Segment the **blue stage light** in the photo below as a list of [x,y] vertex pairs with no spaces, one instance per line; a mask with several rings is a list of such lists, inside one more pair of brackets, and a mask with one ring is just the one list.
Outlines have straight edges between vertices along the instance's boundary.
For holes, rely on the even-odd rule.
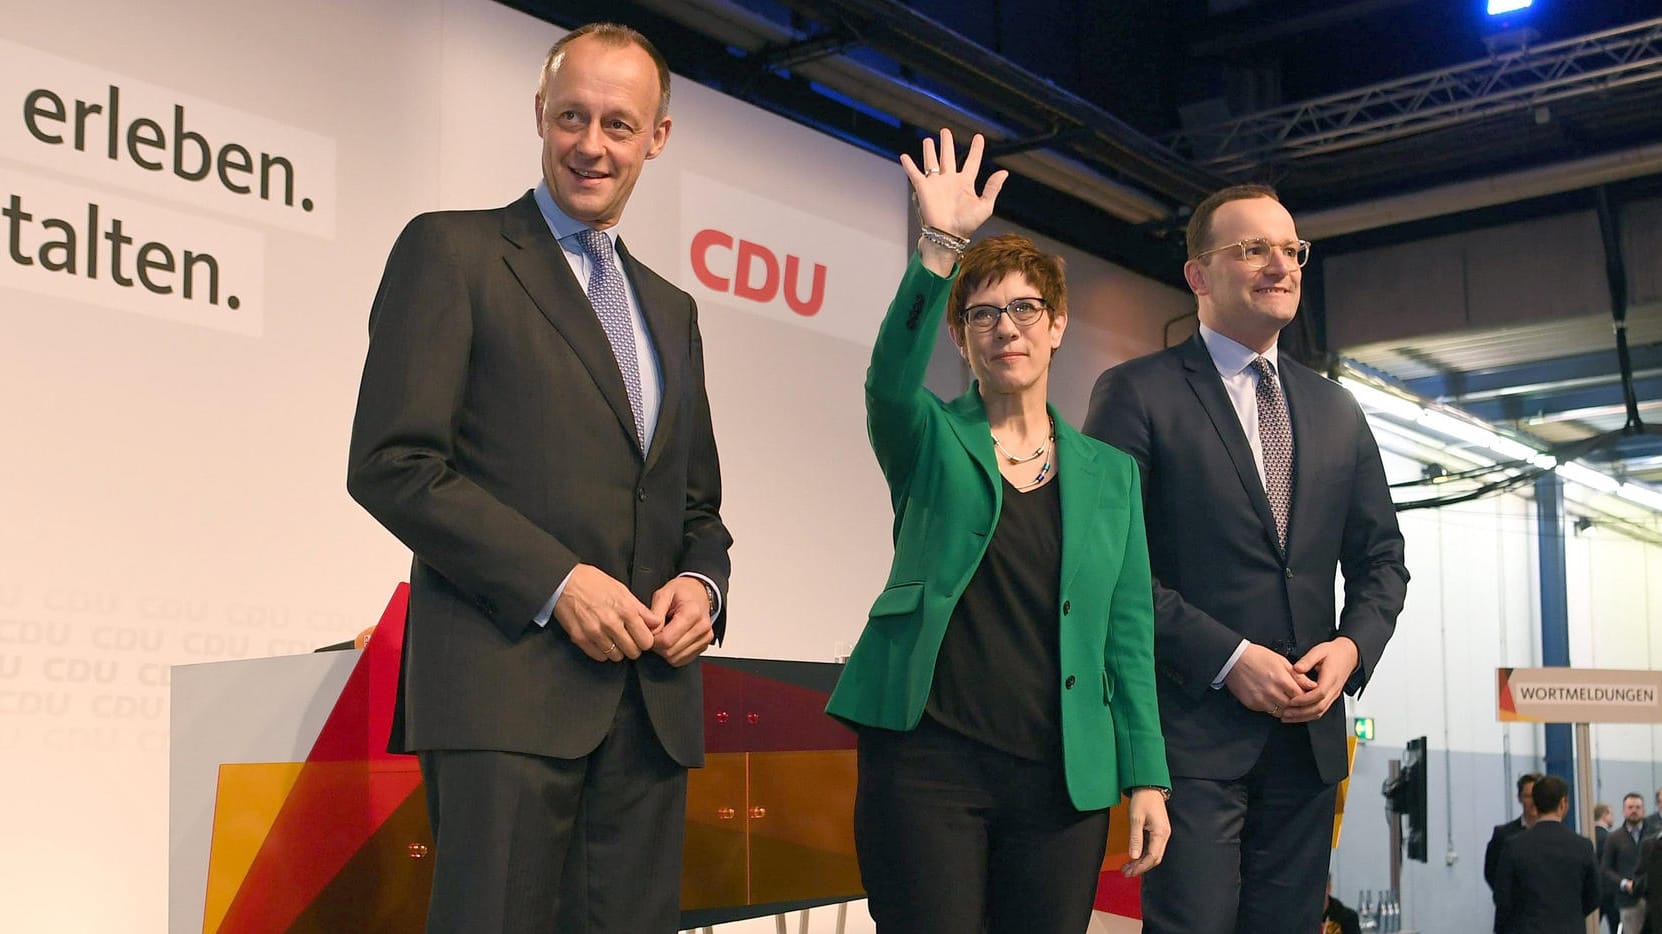
[[1487,13],[1492,16],[1497,16],[1522,10],[1531,7],[1533,0],[1488,0]]

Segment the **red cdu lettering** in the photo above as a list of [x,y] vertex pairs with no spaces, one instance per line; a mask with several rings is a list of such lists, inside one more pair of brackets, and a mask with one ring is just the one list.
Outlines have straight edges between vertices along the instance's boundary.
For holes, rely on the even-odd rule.
[[[729,292],[736,297],[766,304],[779,297],[781,290],[781,270],[778,256],[766,246],[740,238],[734,251],[734,236],[713,228],[707,228],[698,232],[691,240],[690,257],[694,274],[705,287],[716,292]],[[786,254],[784,263],[783,290],[785,302],[795,314],[806,317],[816,315],[823,307],[828,267],[818,263],[808,263],[794,255]],[[712,251],[736,252],[732,277],[721,275],[711,266]],[[804,265],[812,265],[811,275],[805,290],[802,282]]]
[[826,272],[826,268],[823,264],[813,263],[813,277],[809,297],[805,300],[798,297],[798,281],[801,261],[795,255],[786,255],[785,275],[786,283],[785,294],[786,302],[793,312],[802,316],[812,316],[819,311],[823,303]]
[[703,229],[694,236],[691,246],[691,259],[695,275],[704,286],[716,292],[725,292],[729,290],[730,280],[715,274],[708,265],[708,253],[714,246],[730,250],[733,244],[733,237],[716,229]]
[[[765,303],[773,299],[778,290],[779,266],[777,258],[765,247],[746,240],[739,240],[738,259],[735,285],[733,291],[735,296]],[[757,260],[762,263],[763,280],[760,286],[751,285],[753,265]]]

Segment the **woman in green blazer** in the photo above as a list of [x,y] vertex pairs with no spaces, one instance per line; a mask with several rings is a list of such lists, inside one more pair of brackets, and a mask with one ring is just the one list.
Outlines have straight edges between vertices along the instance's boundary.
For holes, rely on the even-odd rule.
[[[983,143],[977,135],[960,170],[951,134],[942,130],[939,149],[926,139],[921,167],[900,157],[916,194],[924,235],[879,331],[866,382],[869,433],[893,502],[895,551],[891,572],[827,707],[860,733],[855,845],[879,932],[1063,932],[1075,934],[1087,927],[1106,844],[1109,806],[1130,795],[1130,876],[1158,864],[1169,832],[1164,801],[1169,782],[1153,684],[1151,583],[1136,466],[1129,457],[1074,430],[1047,405],[1048,368],[1068,323],[1062,263],[1018,236],[996,237],[966,248],[968,239],[989,216],[1007,172],[995,172],[976,195]],[[953,341],[977,378],[969,393],[945,403],[923,388],[924,375],[943,313]]]

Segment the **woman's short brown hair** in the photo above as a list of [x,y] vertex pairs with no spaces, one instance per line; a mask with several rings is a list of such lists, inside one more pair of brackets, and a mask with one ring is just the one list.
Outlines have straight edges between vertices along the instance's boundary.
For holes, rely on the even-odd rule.
[[962,317],[969,296],[983,287],[999,282],[1008,275],[1020,273],[1035,287],[1046,304],[1051,318],[1067,316],[1067,300],[1063,257],[1041,252],[1029,238],[1015,234],[1003,234],[975,242],[959,260],[959,271],[948,298],[948,327],[956,342],[964,341],[964,323]]

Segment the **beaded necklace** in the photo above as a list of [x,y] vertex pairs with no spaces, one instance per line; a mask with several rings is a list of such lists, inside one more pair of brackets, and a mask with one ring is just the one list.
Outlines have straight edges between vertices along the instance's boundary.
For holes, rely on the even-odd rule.
[[1004,447],[997,437],[990,432],[996,448],[1012,465],[1026,463],[1045,455],[1045,460],[1036,477],[1025,485],[1013,485],[1018,491],[1023,492],[1033,489],[1042,484],[1052,470],[1053,461],[1049,454],[1053,450],[1055,434],[1054,421],[1052,417],[1049,421],[1049,432],[1046,440],[1031,454],[1024,457],[1013,455]]

